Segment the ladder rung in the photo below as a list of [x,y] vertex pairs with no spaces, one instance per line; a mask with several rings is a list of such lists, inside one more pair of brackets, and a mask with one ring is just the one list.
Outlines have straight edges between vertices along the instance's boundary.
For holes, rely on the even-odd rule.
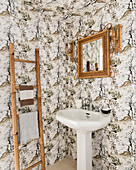
[[25,169],[25,170],[29,170],[33,168],[42,163],[42,161],[40,161],[35,164]]
[[[32,141],[40,139],[40,137],[38,138],[36,138],[28,141],[27,143],[29,142],[33,142]],[[19,145],[20,147],[20,142]]]
[[[15,89],[19,89],[19,86],[15,86]],[[37,88],[37,86],[33,86],[33,88]]]
[[23,62],[32,63],[36,63],[36,61],[27,60],[19,59],[14,59],[14,61],[19,62]]

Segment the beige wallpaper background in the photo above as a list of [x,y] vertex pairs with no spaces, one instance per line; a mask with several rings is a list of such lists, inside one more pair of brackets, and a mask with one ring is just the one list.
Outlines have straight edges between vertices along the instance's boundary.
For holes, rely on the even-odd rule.
[[[111,124],[107,127],[94,133],[93,136],[93,170],[136,170],[136,68],[135,43],[136,27],[135,18],[136,14],[135,9],[135,0],[81,0],[70,0],[66,1],[56,0],[1,0],[0,3],[0,170],[14,170],[14,155],[13,148],[12,123],[10,85],[9,58],[8,46],[10,41],[14,43],[15,53],[16,57],[35,60],[34,51],[37,46],[40,50],[41,77],[42,95],[42,104],[44,132],[45,156],[47,166],[61,159],[67,155],[71,155],[76,160],[76,132],[64,126],[55,120],[56,111],[68,107],[75,107],[76,100],[80,98],[91,97],[94,110],[100,110],[105,103],[112,108],[113,118]],[[66,44],[71,42],[79,32],[83,35],[92,29],[98,30],[110,22],[114,25],[122,24],[122,51],[113,56],[112,63],[116,73],[115,78],[98,78],[92,79],[74,80],[74,76],[76,72],[76,68],[75,64],[70,62],[66,55]],[[34,141],[20,147],[20,161],[22,170],[40,159],[39,145],[38,141]],[[16,84],[35,84],[35,72],[33,64],[16,64]],[[18,112],[27,112],[36,110],[36,101],[34,106],[21,108],[17,108]],[[40,166],[33,169],[40,170]]]

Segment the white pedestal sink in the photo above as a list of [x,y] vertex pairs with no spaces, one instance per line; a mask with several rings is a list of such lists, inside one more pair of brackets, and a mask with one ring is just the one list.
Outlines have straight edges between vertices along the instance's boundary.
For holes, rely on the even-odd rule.
[[65,125],[76,130],[77,132],[77,170],[92,170],[92,141],[91,143],[92,138],[91,136],[93,131],[100,129],[108,125],[110,122],[112,115],[113,114],[103,114],[99,112],[90,111],[81,109],[76,109],[68,108],[70,109],[59,110],[56,115],[56,119]]

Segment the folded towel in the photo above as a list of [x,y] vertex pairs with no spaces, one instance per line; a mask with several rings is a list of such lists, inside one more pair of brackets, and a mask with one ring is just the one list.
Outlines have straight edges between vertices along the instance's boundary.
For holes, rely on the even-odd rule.
[[36,112],[32,112],[21,114],[19,116],[19,138],[20,138],[19,140],[21,144],[24,144],[31,140],[38,138],[39,138],[38,120],[38,116],[37,111]]
[[24,86],[19,86],[19,91],[20,89],[19,93],[20,97],[20,103],[21,107],[27,105],[33,105],[34,104],[34,100],[33,97],[34,99],[33,94],[33,86],[26,86],[22,85]]

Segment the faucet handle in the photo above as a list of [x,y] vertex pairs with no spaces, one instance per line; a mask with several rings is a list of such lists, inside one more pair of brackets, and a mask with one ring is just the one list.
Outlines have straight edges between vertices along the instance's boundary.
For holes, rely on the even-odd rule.
[[85,98],[83,99],[82,100],[82,108],[84,109],[88,108],[88,110],[92,110],[92,100],[89,98]]

